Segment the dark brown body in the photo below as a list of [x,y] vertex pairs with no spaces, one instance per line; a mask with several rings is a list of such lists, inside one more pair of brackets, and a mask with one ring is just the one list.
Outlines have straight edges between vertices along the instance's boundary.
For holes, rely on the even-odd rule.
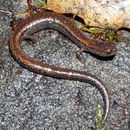
[[88,40],[87,36],[86,38],[84,34],[84,33],[75,27],[72,21],[68,18],[62,15],[54,13],[55,12],[47,12],[43,13],[39,13],[20,21],[15,27],[14,31],[11,36],[9,45],[10,47],[10,51],[15,60],[21,65],[26,68],[34,72],[48,76],[64,79],[75,80],[83,82],[89,83],[97,88],[101,93],[103,97],[104,103],[104,117],[103,121],[106,119],[109,111],[109,98],[104,84],[98,79],[94,76],[85,72],[82,72],[74,70],[62,68],[57,67],[48,65],[49,64],[39,62],[30,57],[26,55],[20,47],[20,43],[24,38],[26,35],[30,35],[36,32],[46,29],[53,29],[58,31],[69,38],[69,39],[81,48],[84,48],[85,50],[98,55],[103,56],[110,56],[115,54],[116,50],[115,45],[112,43],[104,42],[106,43],[101,43],[93,41]]

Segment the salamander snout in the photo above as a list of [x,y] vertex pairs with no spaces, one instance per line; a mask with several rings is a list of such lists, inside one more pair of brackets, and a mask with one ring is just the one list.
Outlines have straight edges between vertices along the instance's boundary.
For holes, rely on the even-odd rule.
[[108,54],[112,55],[115,55],[117,51],[117,49],[115,48],[111,48],[113,49],[107,48],[109,49],[106,49],[105,53],[106,51],[106,54],[110,55]]
[[97,40],[96,41],[92,41],[91,43],[90,52],[91,52],[98,55],[103,57],[114,56],[116,54],[117,50],[116,46],[114,42],[102,41],[98,40],[100,41]]

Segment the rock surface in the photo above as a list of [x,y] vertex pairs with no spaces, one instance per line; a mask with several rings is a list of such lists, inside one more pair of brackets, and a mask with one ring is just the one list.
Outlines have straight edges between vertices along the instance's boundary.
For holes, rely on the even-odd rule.
[[[103,105],[102,99],[100,94],[94,87],[84,83],[73,81],[56,79],[36,74],[27,70],[19,65],[11,56],[9,51],[8,42],[12,29],[10,26],[10,22],[12,19],[11,15],[4,12],[8,12],[10,8],[16,12],[23,12],[25,8],[22,0],[0,0],[0,10],[4,13],[0,13],[0,130],[54,130],[58,129],[63,130],[86,130],[86,128],[94,126],[93,118],[96,116],[97,106],[99,104]],[[37,39],[37,44],[33,44],[29,41],[25,41],[21,44],[26,53],[32,57],[36,58],[38,60],[54,65],[62,67],[71,68],[77,70],[90,72],[90,73],[95,75],[105,83],[109,93],[111,101],[111,108],[109,116],[107,120],[104,125],[105,130],[128,130],[129,113],[130,103],[129,105],[130,83],[130,34],[126,32],[124,41],[117,43],[118,51],[116,55],[113,59],[108,59],[102,60],[85,53],[82,54],[86,60],[84,64],[79,61],[76,57],[76,53],[79,48],[59,33],[55,31],[50,30],[46,30],[38,33],[33,36]]]

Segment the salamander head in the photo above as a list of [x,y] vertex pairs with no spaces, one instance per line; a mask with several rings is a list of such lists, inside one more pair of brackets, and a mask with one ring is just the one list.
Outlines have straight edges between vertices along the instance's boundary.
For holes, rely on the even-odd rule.
[[87,50],[91,53],[104,57],[114,56],[116,54],[117,50],[117,49],[114,42],[102,41],[98,40],[100,41],[91,41],[91,44]]

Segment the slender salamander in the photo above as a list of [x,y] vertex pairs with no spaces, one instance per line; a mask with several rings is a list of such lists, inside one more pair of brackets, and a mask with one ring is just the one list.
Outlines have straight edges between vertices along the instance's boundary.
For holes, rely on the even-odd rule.
[[57,78],[63,79],[74,80],[83,82],[88,83],[94,86],[99,90],[102,95],[104,103],[104,116],[103,121],[105,121],[108,115],[109,111],[110,104],[109,100],[109,96],[106,89],[104,84],[98,79],[94,76],[88,73],[69,69],[65,68],[61,68],[49,65],[48,64],[39,62],[28,56],[24,53],[20,46],[20,43],[24,40],[26,36],[30,36],[33,34],[42,30],[51,29],[56,30],[64,35],[74,43],[80,48],[82,48],[86,51],[103,57],[115,55],[117,49],[116,48],[114,43],[112,42],[105,42],[107,41],[98,42],[93,40],[89,40],[82,31],[78,29],[70,19],[60,14],[59,14],[52,12],[46,12],[42,13],[37,13],[27,18],[22,20],[17,24],[16,24],[13,32],[11,36],[9,44],[10,50],[11,53],[14,58],[19,64],[27,69],[36,73],[41,74],[52,77]]

